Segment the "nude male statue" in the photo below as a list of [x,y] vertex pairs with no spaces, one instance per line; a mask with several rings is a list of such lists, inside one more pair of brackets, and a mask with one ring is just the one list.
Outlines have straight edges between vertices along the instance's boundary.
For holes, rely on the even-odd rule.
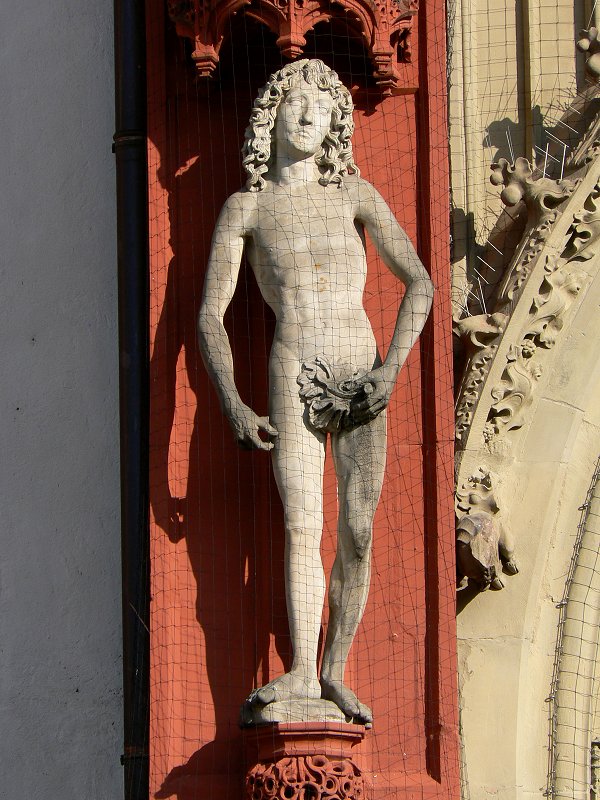
[[[285,574],[288,617],[293,650],[291,671],[253,692],[246,703],[257,708],[278,701],[332,700],[353,722],[371,725],[372,713],[343,682],[347,657],[367,600],[370,578],[372,525],[383,482],[386,445],[386,410],[396,378],[428,316],[433,286],[409,240],[380,195],[361,177],[352,157],[352,99],[336,74],[320,60],[299,60],[273,74],[255,102],[243,150],[248,179],[246,188],[228,197],[215,228],[198,323],[199,341],[205,363],[239,445],[269,451],[285,514]],[[235,385],[232,352],[222,320],[234,293],[244,248],[264,299],[277,317],[269,364],[269,417],[260,417],[241,400]],[[362,302],[367,270],[364,243],[365,228],[386,265],[406,286],[389,350],[382,361]],[[326,584],[319,550],[323,526],[322,489],[326,439],[329,434],[338,484],[339,511],[337,551],[329,586],[330,617],[320,676],[317,671],[317,650]]]

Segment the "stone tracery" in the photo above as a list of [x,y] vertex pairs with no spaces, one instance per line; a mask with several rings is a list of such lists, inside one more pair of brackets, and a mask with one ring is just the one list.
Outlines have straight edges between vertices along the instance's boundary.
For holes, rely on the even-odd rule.
[[418,9],[418,0],[301,0],[168,0],[168,14],[175,23],[179,35],[189,39],[194,43],[193,57],[199,77],[208,78],[213,74],[219,62],[219,53],[227,32],[230,18],[243,8],[246,15],[265,25],[278,36],[277,43],[283,56],[292,59],[300,57],[306,44],[305,35],[320,22],[328,22],[335,17],[344,19],[353,33],[365,43],[372,61],[375,78],[385,94],[401,92],[401,64],[411,61],[411,39],[412,20]]

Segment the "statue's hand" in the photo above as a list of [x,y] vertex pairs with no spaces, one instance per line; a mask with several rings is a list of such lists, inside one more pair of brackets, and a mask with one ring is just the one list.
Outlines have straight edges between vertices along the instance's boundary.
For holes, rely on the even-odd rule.
[[389,403],[396,380],[398,369],[383,365],[362,376],[360,381],[363,387],[363,391],[351,405],[352,418],[358,424],[364,424],[372,420],[384,410]]
[[276,437],[278,434],[277,430],[270,424],[268,417],[260,417],[255,413],[246,405],[240,405],[226,412],[238,445],[244,449],[259,449],[269,451],[273,449],[274,445],[271,441],[262,439],[259,434],[259,430],[265,433],[270,437]]

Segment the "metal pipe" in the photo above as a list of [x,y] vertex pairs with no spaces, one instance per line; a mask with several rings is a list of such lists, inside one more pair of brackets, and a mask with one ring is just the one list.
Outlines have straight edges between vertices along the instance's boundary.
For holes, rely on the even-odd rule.
[[115,0],[115,59],[116,129],[113,148],[116,160],[119,339],[122,569],[124,712],[124,800],[147,800],[149,788],[148,742],[149,738],[149,549],[148,516],[149,385],[148,376],[148,212],[147,189],[145,22],[143,0]]

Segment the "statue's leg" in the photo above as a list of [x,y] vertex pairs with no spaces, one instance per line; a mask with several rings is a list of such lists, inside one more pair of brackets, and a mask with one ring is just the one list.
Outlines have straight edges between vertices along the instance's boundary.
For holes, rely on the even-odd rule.
[[325,435],[310,430],[303,421],[304,405],[300,400],[296,378],[300,368],[295,362],[288,376],[284,375],[275,380],[272,375],[270,410],[270,420],[278,432],[272,456],[274,473],[284,509],[285,531],[285,580],[287,609],[293,652],[293,661],[291,671],[252,693],[250,702],[264,704],[281,700],[304,698],[320,699],[321,691],[317,671],[317,654],[325,592],[325,583],[320,548],[323,524],[322,501],[322,489],[325,452]]
[[332,447],[338,483],[339,509],[337,553],[330,580],[329,599],[330,617],[321,673],[322,696],[335,702],[342,710],[356,721],[368,724],[372,722],[372,713],[343,682],[348,654],[366,605],[370,581],[372,530],[374,517],[381,492],[385,468],[386,442],[386,421],[384,412],[374,420],[351,431],[332,436]]

